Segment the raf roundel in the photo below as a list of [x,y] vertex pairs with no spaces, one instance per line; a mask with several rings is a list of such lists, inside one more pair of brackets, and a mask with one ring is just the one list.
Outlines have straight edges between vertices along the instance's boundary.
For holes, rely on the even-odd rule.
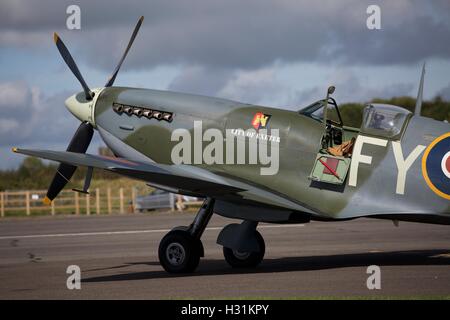
[[431,189],[438,195],[446,199],[450,200],[450,132],[435,139],[426,149],[422,161],[422,172],[426,182]]
[[450,151],[446,153],[442,159],[441,163],[441,167],[442,171],[446,176],[446,177],[450,179]]

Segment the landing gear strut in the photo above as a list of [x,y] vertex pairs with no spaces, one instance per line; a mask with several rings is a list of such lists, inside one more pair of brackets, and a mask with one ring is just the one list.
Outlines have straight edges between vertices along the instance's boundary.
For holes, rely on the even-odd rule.
[[172,273],[182,273],[193,272],[198,266],[200,258],[204,253],[203,246],[200,239],[213,213],[214,203],[214,198],[206,198],[192,223],[189,227],[177,227],[164,236],[160,243],[158,252],[160,263],[167,272]]

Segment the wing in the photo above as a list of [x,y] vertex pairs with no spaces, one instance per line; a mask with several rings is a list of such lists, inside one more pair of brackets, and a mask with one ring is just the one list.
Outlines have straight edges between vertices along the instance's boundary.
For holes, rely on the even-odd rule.
[[[316,214],[314,209],[278,194],[261,186],[238,180],[233,177],[224,176],[199,167],[186,165],[167,165],[150,162],[146,163],[127,159],[79,153],[43,150],[15,149],[14,152],[78,166],[91,167],[111,171],[132,178],[146,181],[149,185],[175,193],[204,197],[211,196],[217,199],[216,205],[218,210],[223,206],[223,215],[232,211],[237,215],[229,217],[238,218],[243,214],[244,205],[252,206],[258,212],[255,216],[255,220],[264,213],[264,208],[279,208],[268,215],[265,221],[285,221],[292,212],[301,212],[307,214]],[[229,207],[230,203],[239,203],[238,207]],[[278,209],[284,210],[284,215],[280,214]]]
[[213,196],[236,193],[244,190],[226,183],[212,179],[203,175],[199,177],[182,166],[168,165],[152,163],[145,163],[119,158],[79,153],[42,150],[13,149],[14,152],[27,155],[55,161],[77,166],[91,167],[110,171],[136,179],[143,180],[157,186],[174,190],[180,193],[186,193],[199,194],[207,196]]

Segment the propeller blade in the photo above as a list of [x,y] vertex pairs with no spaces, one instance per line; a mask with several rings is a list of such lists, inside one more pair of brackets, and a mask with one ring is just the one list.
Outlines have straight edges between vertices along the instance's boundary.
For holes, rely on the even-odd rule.
[[141,26],[145,16],[141,16],[137,23],[124,53],[115,69],[113,73],[104,87],[108,87],[112,86],[118,73],[121,66],[127,54],[130,49],[137,34]]
[[[69,181],[73,175],[77,167],[72,165],[61,163],[58,168],[56,173],[51,183],[45,198],[44,201],[45,204],[51,204],[51,202],[59,193],[65,186]],[[78,128],[68,146],[67,151],[79,153],[85,153],[91,141],[93,134],[93,127],[87,122],[82,122]]]
[[89,88],[81,74],[75,62],[66,46],[65,46],[63,42],[56,32],[54,34],[54,41],[62,57],[66,63],[69,68],[78,80],[83,88],[87,100],[91,100],[93,97],[93,93]]

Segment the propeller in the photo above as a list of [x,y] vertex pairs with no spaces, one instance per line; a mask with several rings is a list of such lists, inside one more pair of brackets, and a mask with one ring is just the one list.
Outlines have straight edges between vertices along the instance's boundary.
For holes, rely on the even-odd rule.
[[78,80],[80,83],[85,93],[87,101],[88,100],[92,100],[92,99],[94,95],[86,83],[79,70],[75,62],[66,46],[65,46],[63,42],[56,32],[54,34],[54,41],[62,57],[66,63],[69,68]]
[[[50,204],[69,181],[78,167],[61,162],[47,192],[44,202],[46,204]],[[85,96],[88,101],[93,99],[94,95],[85,81],[78,68],[71,54],[57,33],[54,33],[54,41],[59,52],[69,68],[80,83],[83,89]],[[83,121],[78,128],[71,140],[66,151],[78,153],[85,153],[88,148],[93,136],[94,130],[93,126],[87,121]],[[128,53],[141,26],[145,17],[141,16],[136,25],[125,51],[111,76],[104,87],[108,87],[112,86],[123,62]]]
[[[56,173],[51,183],[43,203],[50,204],[53,199],[54,199],[70,180],[76,170],[77,167],[69,164],[61,163],[58,168]],[[87,122],[82,122],[72,138],[66,151],[80,153],[85,153],[92,139],[93,135],[93,129],[92,125]]]
[[145,16],[141,16],[138,21],[133,32],[125,51],[120,60],[113,73],[106,84],[105,83],[105,87],[109,87],[112,86],[118,73],[121,66],[132,45],[137,34],[141,26]]

